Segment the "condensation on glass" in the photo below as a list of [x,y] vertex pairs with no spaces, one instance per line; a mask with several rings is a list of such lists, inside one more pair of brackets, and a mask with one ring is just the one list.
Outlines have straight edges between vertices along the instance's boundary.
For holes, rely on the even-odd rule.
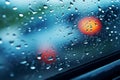
[[0,0],[0,80],[38,80],[45,79],[73,68],[89,62],[98,58],[109,55],[113,52],[120,50],[120,0]]

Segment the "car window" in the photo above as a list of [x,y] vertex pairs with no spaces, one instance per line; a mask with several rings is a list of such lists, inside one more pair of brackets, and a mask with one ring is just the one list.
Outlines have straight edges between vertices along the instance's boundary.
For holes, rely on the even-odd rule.
[[81,65],[101,57],[109,55],[113,52],[120,50],[120,26],[119,28],[120,22],[120,0],[41,0],[0,0],[0,79],[7,80],[37,80],[46,79],[50,77]]

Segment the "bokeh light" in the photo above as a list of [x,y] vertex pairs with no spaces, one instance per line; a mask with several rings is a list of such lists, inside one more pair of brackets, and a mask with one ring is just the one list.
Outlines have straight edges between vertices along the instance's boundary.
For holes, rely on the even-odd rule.
[[86,17],[82,19],[81,19],[78,24],[78,27],[83,34],[91,35],[95,35],[95,34],[99,33],[102,27],[100,20],[94,17]]

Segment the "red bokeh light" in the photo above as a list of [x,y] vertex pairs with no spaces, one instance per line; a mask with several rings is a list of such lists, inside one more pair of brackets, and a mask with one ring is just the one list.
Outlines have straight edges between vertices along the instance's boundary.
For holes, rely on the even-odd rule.
[[56,52],[54,50],[50,49],[42,51],[41,56],[41,60],[47,64],[50,64],[56,61]]

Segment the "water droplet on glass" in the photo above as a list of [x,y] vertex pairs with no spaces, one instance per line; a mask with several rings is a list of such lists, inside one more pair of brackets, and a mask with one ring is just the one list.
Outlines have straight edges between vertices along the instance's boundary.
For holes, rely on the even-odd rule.
[[10,1],[8,0],[6,0],[5,3],[6,5],[10,5]]
[[28,44],[24,44],[24,47],[28,47]]
[[46,5],[44,5],[44,9],[47,9],[49,7]]
[[67,63],[67,67],[70,67],[69,63],[68,65]]
[[39,56],[36,58],[39,60],[41,60],[41,57]]
[[86,42],[85,40],[84,44],[88,44],[87,40]]
[[29,68],[33,70],[37,68],[35,66],[31,66],[31,67]]
[[63,69],[63,68],[59,68],[58,71],[64,70]]
[[82,1],[85,2],[85,0]]
[[42,19],[42,16],[39,16],[41,17],[37,17],[40,19]]
[[71,10],[71,7],[66,8],[69,10]]
[[27,62],[28,61],[24,61],[20,62],[20,64],[26,64]]
[[3,18],[6,18],[6,15],[2,15]]
[[100,11],[102,11],[102,9],[100,8],[97,9]]
[[23,54],[25,54],[24,50],[21,54],[25,55]]
[[89,53],[86,53],[86,55],[89,55]]
[[46,69],[50,69],[51,67],[52,66],[48,66],[47,68],[46,66]]
[[14,33],[11,35],[16,36],[16,34]]
[[75,0],[72,1],[75,2]]
[[52,10],[51,8],[50,13],[54,12],[53,8]]
[[48,61],[53,61],[54,58],[51,56],[49,58],[48,56]]
[[4,43],[3,42],[1,38],[0,39],[0,44]]
[[110,27],[106,27],[106,30],[110,29],[108,28]]
[[70,2],[70,5],[73,6],[73,4],[74,3]]
[[102,13],[106,12],[102,10]]
[[60,3],[63,3],[63,0],[60,0]]
[[41,74],[40,76],[39,74],[38,78],[42,78]]
[[33,18],[35,17],[31,17],[31,20],[35,19]]
[[16,48],[17,50],[21,49],[21,45],[17,45]]
[[75,11],[78,12],[78,8],[75,8]]
[[10,73],[10,77],[14,77],[14,74],[12,73]]
[[17,7],[15,6],[14,5],[13,10],[17,10]]
[[14,43],[14,41],[9,41],[10,45],[13,45]]
[[25,16],[23,14],[19,14],[20,18],[21,17]]

